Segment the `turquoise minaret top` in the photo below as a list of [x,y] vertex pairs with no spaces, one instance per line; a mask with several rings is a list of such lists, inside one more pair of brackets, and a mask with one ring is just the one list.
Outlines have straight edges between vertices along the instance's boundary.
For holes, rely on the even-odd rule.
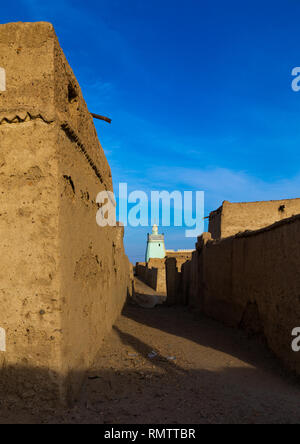
[[146,257],[146,262],[147,262],[152,258],[164,258],[166,254],[164,240],[164,235],[158,233],[158,228],[156,224],[155,223],[152,230],[152,234],[148,234],[147,244]]

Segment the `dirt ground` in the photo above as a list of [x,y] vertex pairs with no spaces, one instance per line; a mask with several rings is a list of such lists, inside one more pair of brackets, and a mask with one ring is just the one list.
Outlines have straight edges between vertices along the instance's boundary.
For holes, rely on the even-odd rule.
[[131,424],[149,423],[162,424],[241,423],[300,423],[300,382],[295,378],[286,374],[278,362],[257,338],[250,338],[243,332],[231,329],[209,319],[197,317],[183,308],[159,307],[151,310],[128,305],[103,344],[94,367],[88,375],[78,403],[71,409],[52,409],[46,406],[31,406],[17,407],[17,400],[12,398],[1,401],[0,423],[82,423]]

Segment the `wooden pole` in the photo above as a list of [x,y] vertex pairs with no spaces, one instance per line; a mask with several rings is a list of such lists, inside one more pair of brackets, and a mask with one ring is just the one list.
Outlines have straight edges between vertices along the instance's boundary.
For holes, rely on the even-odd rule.
[[93,113],[89,113],[91,114],[93,118],[95,118],[99,120],[102,120],[110,124],[111,124],[112,120],[110,118],[100,115]]

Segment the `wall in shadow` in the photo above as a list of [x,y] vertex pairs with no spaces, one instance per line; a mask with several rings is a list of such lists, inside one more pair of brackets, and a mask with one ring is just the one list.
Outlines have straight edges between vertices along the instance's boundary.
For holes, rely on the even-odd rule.
[[187,307],[157,307],[153,310],[139,308],[134,306],[126,305],[123,310],[123,315],[136,322],[179,337],[185,338],[202,346],[223,352],[233,356],[258,368],[265,369],[273,373],[284,377],[299,382],[298,376],[290,372],[287,372],[281,361],[273,354],[267,346],[265,339],[259,335],[223,325],[217,321],[209,318],[202,314],[192,311]]

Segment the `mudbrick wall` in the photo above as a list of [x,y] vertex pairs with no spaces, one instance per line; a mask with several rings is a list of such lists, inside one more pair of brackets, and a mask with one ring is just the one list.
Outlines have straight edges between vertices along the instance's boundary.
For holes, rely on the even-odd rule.
[[300,231],[300,215],[278,222],[266,228],[250,232],[245,232],[235,236],[220,240],[210,240],[210,234],[206,233],[198,240],[197,249],[190,261],[183,265],[182,277],[186,300],[190,306],[206,314],[231,326],[243,328],[253,333],[263,335],[271,349],[288,367],[300,375],[300,353],[293,352],[291,346],[293,329],[300,326],[300,251],[299,247]]
[[85,371],[91,366],[103,338],[122,309],[130,284],[129,262],[123,250],[123,226],[100,228],[96,223],[97,205],[95,201],[99,191],[112,190],[111,172],[77,81],[63,54],[51,23],[13,23],[0,26],[0,66],[5,74],[5,84],[0,93],[0,319],[0,388],[29,398],[37,396],[52,400],[72,401],[80,387]]
[[295,215],[300,214],[300,198],[296,199],[292,199],[268,201],[235,203],[224,201],[221,207],[211,213],[209,217],[209,226],[208,230],[214,239],[217,239],[234,235],[247,230],[256,230],[267,226],[276,222]]
[[182,285],[181,272],[181,266],[189,260],[191,259],[192,251],[168,252],[166,258],[162,259],[158,259],[152,258],[146,263],[139,262],[136,264],[135,271],[136,276],[145,283],[159,293],[163,295],[167,294],[167,304],[169,305],[185,303],[184,296],[181,286]]
[[137,263],[135,269],[136,276],[141,280],[160,294],[165,295],[167,291],[166,284],[166,278],[165,259],[158,259],[152,258],[146,263]]

